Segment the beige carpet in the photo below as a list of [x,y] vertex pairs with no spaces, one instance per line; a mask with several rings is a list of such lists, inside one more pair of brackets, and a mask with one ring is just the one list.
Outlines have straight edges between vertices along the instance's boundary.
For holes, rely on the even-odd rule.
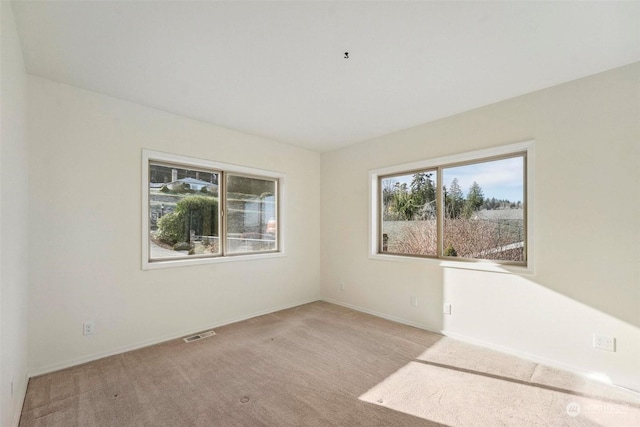
[[189,344],[176,340],[30,379],[20,426],[420,426],[439,425],[458,426],[640,426],[640,398],[637,394],[591,381],[514,357],[462,343],[431,333],[322,302],[317,302],[215,329],[218,335]]

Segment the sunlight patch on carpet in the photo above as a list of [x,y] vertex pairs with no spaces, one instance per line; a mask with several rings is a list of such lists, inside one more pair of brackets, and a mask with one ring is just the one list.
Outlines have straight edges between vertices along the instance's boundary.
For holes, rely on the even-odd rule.
[[598,399],[575,395],[498,378],[414,361],[407,364],[359,397],[363,401],[428,420],[448,425],[540,425],[593,425],[640,426],[640,406],[626,402],[604,402]]

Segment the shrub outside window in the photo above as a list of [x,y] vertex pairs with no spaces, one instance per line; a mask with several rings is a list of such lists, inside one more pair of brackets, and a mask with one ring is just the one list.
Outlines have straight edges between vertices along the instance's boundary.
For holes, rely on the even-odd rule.
[[479,262],[528,267],[530,245],[529,230],[531,222],[527,214],[530,204],[527,178],[533,151],[533,142],[530,142],[388,168],[371,172],[373,210],[372,225],[372,255],[391,255]]
[[221,254],[220,235],[219,171],[206,171],[194,168],[187,168],[183,166],[150,162],[149,194],[149,260],[178,259],[188,256],[214,256]]
[[184,157],[147,150],[143,150],[143,269],[177,265],[197,264],[249,255],[253,256],[281,254],[279,199],[283,175],[278,173]]

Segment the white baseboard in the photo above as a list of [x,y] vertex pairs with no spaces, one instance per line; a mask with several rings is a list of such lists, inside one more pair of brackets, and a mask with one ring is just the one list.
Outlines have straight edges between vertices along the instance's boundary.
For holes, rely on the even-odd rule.
[[317,298],[311,298],[293,303],[274,307],[249,314],[236,317],[214,324],[209,324],[196,328],[190,328],[186,330],[125,346],[112,350],[93,354],[73,359],[68,361],[30,370],[27,378],[31,378],[97,360],[107,357],[127,352],[169,341],[199,332],[220,327],[259,316],[299,306],[320,300]]
[[592,371],[556,360],[543,357],[530,353],[504,346],[495,344],[460,334],[444,330],[441,333],[446,336],[460,341],[519,357],[538,364],[567,371],[574,374],[589,380],[596,381],[621,388],[640,395],[640,384],[636,384],[620,385],[600,377],[593,376]]
[[497,351],[526,359],[532,362],[560,369],[568,371],[582,376],[586,376],[587,372],[576,367],[562,362],[534,355],[530,353],[524,352],[508,347],[485,341],[457,333],[444,330],[442,334],[453,339],[474,345]]
[[15,399],[17,400],[14,407],[14,411],[13,418],[10,425],[12,427],[18,427],[20,420],[26,396],[27,386],[28,388],[29,375],[25,371],[25,374],[22,382],[21,382],[19,390],[14,390]]
[[594,377],[586,369],[555,360],[542,357],[505,346],[495,344],[460,334],[443,330],[437,331],[429,328],[422,324],[384,313],[382,313],[359,306],[328,298],[322,297],[323,301],[342,306],[361,312],[369,314],[399,323],[419,328],[434,333],[449,337],[464,342],[518,357],[528,360],[532,362],[567,371],[590,380],[598,381],[607,384],[615,386],[636,393],[640,393],[640,384],[629,384],[621,385],[606,381],[602,378]]
[[396,322],[428,331],[434,333],[443,335],[441,331],[432,330],[425,325],[417,322],[413,322],[402,318],[368,309],[363,307],[347,303],[329,298],[322,297],[321,300],[330,303],[338,305],[375,316]]

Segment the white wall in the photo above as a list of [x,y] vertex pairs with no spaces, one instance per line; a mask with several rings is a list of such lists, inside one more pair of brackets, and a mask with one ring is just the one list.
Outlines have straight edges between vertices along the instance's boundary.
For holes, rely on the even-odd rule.
[[[26,124],[27,119],[26,100],[26,77],[22,56],[10,3],[3,1],[0,5],[1,27],[0,127],[0,280],[0,426],[17,425],[27,382],[27,345],[28,245],[28,199],[27,188],[29,179],[27,161]],[[11,394],[11,379],[15,393]]]
[[[322,294],[324,298],[476,342],[612,379],[615,383],[640,390],[640,179],[640,64],[635,64],[444,119],[322,155]],[[536,139],[534,233],[536,266],[534,275],[520,275],[445,268],[436,261],[403,262],[368,259],[368,170],[512,143]],[[591,348],[593,332],[617,337],[616,353]],[[444,301],[453,305],[453,315],[442,315]],[[410,296],[418,296],[418,308],[410,306]],[[340,282],[345,282],[345,291],[340,290]]]
[[[317,299],[319,294],[320,266],[320,154],[218,127],[35,77],[29,77],[30,230],[30,368],[35,374],[151,342],[193,332],[257,314]],[[286,257],[141,271],[141,152],[143,148],[286,173]],[[91,336],[82,336],[83,320],[95,320],[96,333]]]
[[[18,400],[9,398],[7,379],[13,376],[19,393],[24,393],[27,352],[25,340],[27,276],[29,270],[29,370],[35,374],[219,324],[322,297],[433,330],[587,372],[609,376],[616,383],[640,390],[640,124],[640,64],[632,65],[321,155],[34,77],[27,77],[29,145],[27,166],[25,142],[24,70],[8,2],[2,2],[2,208],[1,365],[2,423],[19,413]],[[368,170],[532,139],[537,140],[535,180],[535,273],[529,276],[450,269],[431,261],[405,262],[370,260],[367,252]],[[288,173],[287,257],[146,271],[141,270],[140,150],[145,148]],[[616,336],[618,347],[615,354],[591,348],[592,332]],[[96,335],[82,336],[82,321],[95,319]],[[441,315],[444,301],[453,304],[452,316]],[[22,188],[7,183],[28,184],[30,201]],[[418,296],[419,307],[410,307],[410,296]]]

